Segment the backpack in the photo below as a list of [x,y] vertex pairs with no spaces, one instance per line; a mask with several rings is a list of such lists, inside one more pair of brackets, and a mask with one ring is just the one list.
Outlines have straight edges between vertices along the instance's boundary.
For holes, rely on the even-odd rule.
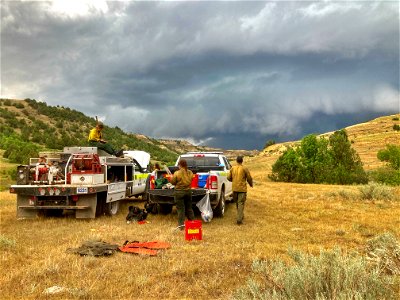
[[126,215],[126,220],[129,221],[142,221],[146,219],[148,214],[145,210],[135,206],[129,206],[129,211],[127,217]]

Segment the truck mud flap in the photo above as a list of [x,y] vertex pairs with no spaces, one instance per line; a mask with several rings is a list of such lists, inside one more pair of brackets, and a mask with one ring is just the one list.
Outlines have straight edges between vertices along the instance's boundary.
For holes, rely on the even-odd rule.
[[75,215],[77,219],[80,218],[95,218],[96,214],[97,200],[97,194],[86,194],[88,195],[80,196],[78,201],[77,201],[76,205],[82,207],[86,207],[86,209],[82,209],[76,210],[76,211]]
[[29,203],[30,196],[24,195],[19,195],[18,193],[17,198],[17,218],[34,218],[38,216],[38,210],[30,209],[28,209],[26,208],[30,206]]

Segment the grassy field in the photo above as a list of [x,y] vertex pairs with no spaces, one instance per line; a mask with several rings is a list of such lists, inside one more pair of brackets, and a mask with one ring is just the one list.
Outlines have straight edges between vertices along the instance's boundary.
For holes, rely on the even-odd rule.
[[[275,259],[289,261],[288,249],[293,248],[315,255],[322,251],[340,247],[344,253],[357,252],[363,254],[367,241],[384,233],[390,233],[400,240],[400,187],[391,188],[392,197],[379,200],[363,200],[358,186],[313,185],[277,183],[268,181],[268,174],[278,154],[265,152],[255,157],[246,157],[245,162],[254,176],[255,188],[249,190],[243,226],[236,226],[236,207],[229,203],[224,218],[214,218],[211,223],[203,223],[203,240],[187,242],[184,238],[184,232],[173,230],[177,225],[177,215],[175,209],[171,215],[149,215],[147,224],[126,224],[125,219],[129,205],[143,206],[143,202],[135,200],[125,202],[117,216],[111,218],[103,217],[92,220],[77,220],[71,217],[47,218],[16,220],[16,196],[4,191],[0,193],[0,250],[1,256],[0,289],[1,299],[228,299],[252,277],[252,262],[257,259]],[[398,133],[390,129],[396,121],[391,116],[348,129],[354,146],[359,153],[367,169],[373,169],[383,164],[376,159],[376,152],[389,143],[399,144]],[[172,248],[160,252],[155,258],[118,252],[109,257],[83,257],[66,252],[68,248],[77,248],[85,241],[95,239],[121,245],[127,240],[149,241],[158,240],[171,243]],[[46,290],[54,286],[65,288],[58,293],[46,295]],[[397,275],[394,287],[398,294],[400,279]],[[10,165],[1,164],[2,170]]]
[[[0,192],[1,254],[0,293],[3,299],[205,299],[228,299],[235,290],[243,285],[251,274],[251,265],[254,259],[287,259],[287,251],[290,247],[314,254],[323,249],[331,249],[337,245],[345,252],[352,250],[363,252],[366,240],[386,231],[400,237],[400,202],[395,200],[367,201],[345,197],[350,194],[359,195],[358,186],[307,185],[275,183],[267,181],[265,171],[268,167],[261,157],[245,159],[255,179],[255,187],[249,190],[244,226],[235,225],[236,208],[230,203],[224,218],[214,218],[211,223],[203,224],[203,240],[187,242],[184,238],[184,232],[174,231],[177,221],[175,209],[171,215],[150,215],[148,224],[125,224],[125,218],[128,204],[143,205],[139,200],[126,202],[117,216],[110,218],[104,217],[93,220],[77,220],[69,217],[16,220],[15,196],[4,192]],[[156,257],[148,257],[118,252],[109,257],[84,257],[65,252],[69,248],[79,247],[85,240],[96,239],[121,245],[127,240],[151,241],[158,240],[171,242],[172,248],[159,253]],[[53,295],[46,295],[43,291],[54,286],[64,287],[64,291]],[[393,189],[396,199],[400,199],[400,188]]]

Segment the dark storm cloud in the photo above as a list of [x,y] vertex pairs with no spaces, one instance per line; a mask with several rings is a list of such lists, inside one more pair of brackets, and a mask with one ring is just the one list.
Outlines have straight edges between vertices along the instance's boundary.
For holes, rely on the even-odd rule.
[[44,2],[1,2],[1,84],[3,97],[24,98],[28,97],[43,100],[52,105],[62,105],[72,107],[92,116],[98,115],[109,125],[155,137],[183,138],[227,148],[261,148],[268,139],[283,140],[300,138],[307,133],[330,131],[383,114],[399,112],[399,4],[393,2],[153,2],[62,1]]

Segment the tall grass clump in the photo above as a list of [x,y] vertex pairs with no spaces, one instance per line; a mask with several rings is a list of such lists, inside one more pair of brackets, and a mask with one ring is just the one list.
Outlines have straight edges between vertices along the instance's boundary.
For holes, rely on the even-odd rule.
[[366,200],[391,200],[394,198],[394,194],[392,188],[388,186],[376,183],[369,183],[368,185],[364,185],[359,187],[359,190],[361,194],[361,199]]
[[357,196],[354,192],[343,189],[339,189],[338,191],[334,191],[327,193],[327,196],[330,197],[336,198],[338,197],[347,200],[356,199],[357,197]]
[[15,248],[16,244],[16,241],[11,239],[7,237],[2,234],[0,234],[0,249],[3,250]]
[[245,286],[236,291],[232,298],[237,299],[353,299],[393,299],[394,292],[391,288],[392,280],[390,276],[382,274],[379,267],[375,264],[369,264],[367,259],[360,255],[344,255],[339,248],[329,251],[321,251],[318,257],[298,251],[289,250],[289,255],[293,262],[292,264],[287,264],[281,261],[267,261],[257,260],[253,262],[252,269],[254,273]]

